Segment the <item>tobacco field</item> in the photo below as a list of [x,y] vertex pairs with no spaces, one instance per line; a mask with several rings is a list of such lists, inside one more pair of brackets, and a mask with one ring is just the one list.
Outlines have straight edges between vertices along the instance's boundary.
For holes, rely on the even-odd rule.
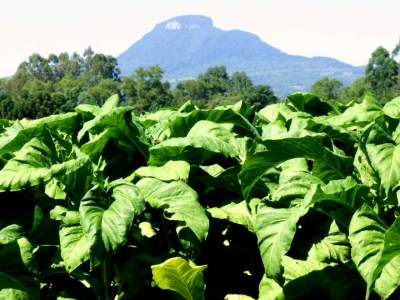
[[272,300],[297,299],[400,299],[400,97],[382,105],[370,95],[358,103],[324,102],[308,92],[289,95],[285,101],[269,105],[258,111],[242,102],[210,109],[199,109],[189,102],[176,110],[166,109],[137,116],[132,107],[120,105],[117,95],[108,99],[102,107],[82,103],[73,112],[32,120],[0,120],[0,299],[183,299],[190,300],[213,299],[251,299]]

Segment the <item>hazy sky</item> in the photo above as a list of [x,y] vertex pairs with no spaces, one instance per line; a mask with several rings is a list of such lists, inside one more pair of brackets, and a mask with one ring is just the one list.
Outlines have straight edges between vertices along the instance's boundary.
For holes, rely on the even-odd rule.
[[34,52],[46,55],[53,53],[77,51],[81,53],[89,44],[98,52],[118,55],[144,34],[152,29],[155,24],[172,17],[185,14],[202,14],[210,16],[214,21],[215,26],[225,29],[239,29],[257,34],[266,42],[288,53],[308,56],[321,55],[334,57],[343,61],[357,65],[366,64],[370,54],[379,44],[392,49],[400,36],[400,0],[115,0],[111,1],[99,0],[0,0],[0,77],[13,74],[19,64]]

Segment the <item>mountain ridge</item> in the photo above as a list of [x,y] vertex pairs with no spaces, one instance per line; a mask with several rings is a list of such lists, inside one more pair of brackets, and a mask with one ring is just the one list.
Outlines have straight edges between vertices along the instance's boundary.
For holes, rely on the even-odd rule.
[[118,60],[122,75],[126,76],[131,74],[137,67],[148,67],[157,63],[165,72],[165,78],[173,84],[181,80],[194,78],[211,66],[220,65],[226,65],[229,72],[246,71],[256,84],[267,84],[271,86],[277,95],[282,96],[298,90],[307,90],[313,82],[326,75],[341,80],[345,83],[349,83],[363,74],[365,68],[350,65],[333,58],[322,56],[309,57],[288,54],[264,41],[255,34],[237,29],[229,30],[223,30],[214,26],[213,21],[210,17],[199,15],[184,15],[171,18],[159,23],[149,32],[118,56]]

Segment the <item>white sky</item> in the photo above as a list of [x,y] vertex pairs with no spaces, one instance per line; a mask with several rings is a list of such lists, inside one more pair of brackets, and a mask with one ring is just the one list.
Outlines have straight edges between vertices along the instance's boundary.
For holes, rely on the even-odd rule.
[[46,56],[50,53],[69,52],[75,51],[82,52],[89,44],[97,52],[118,55],[147,32],[151,30],[155,24],[177,15],[190,14],[201,14],[209,16],[214,20],[215,26],[225,29],[239,29],[257,34],[266,42],[288,53],[309,56],[319,55],[334,57],[343,61],[357,65],[366,64],[370,53],[379,45],[392,49],[400,37],[400,0],[115,0],[111,1],[97,0],[0,0],[0,77],[13,74],[19,64],[31,54],[36,52]]

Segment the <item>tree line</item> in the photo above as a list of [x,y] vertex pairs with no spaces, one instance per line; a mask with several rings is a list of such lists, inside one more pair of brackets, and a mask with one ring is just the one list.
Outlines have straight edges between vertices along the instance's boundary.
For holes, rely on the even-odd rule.
[[138,113],[146,111],[154,111],[162,107],[176,107],[191,99],[198,107],[211,107],[216,105],[233,103],[239,100],[243,100],[259,108],[279,100],[268,85],[255,85],[245,72],[236,72],[229,76],[225,66],[219,66],[211,67],[195,79],[181,81],[173,89],[168,81],[163,80],[163,70],[157,65],[146,68],[136,69],[131,76],[121,77],[117,62],[114,57],[94,52],[90,47],[84,51],[83,55],[63,53],[58,55],[51,54],[46,58],[36,54],[31,55],[28,60],[20,64],[14,76],[8,79],[0,80],[0,118],[7,118],[11,119],[24,118],[34,119],[53,114],[72,111],[76,105],[84,103],[101,105],[110,95],[119,94],[123,104],[132,105]]
[[351,84],[346,86],[340,81],[326,76],[314,83],[311,87],[310,91],[324,100],[338,100],[346,103],[353,100],[359,100],[367,93],[373,94],[380,102],[385,103],[400,95],[400,63],[396,60],[400,53],[400,41],[391,52],[383,47],[379,47],[372,53],[365,70],[365,75],[357,79]]
[[[131,76],[122,77],[115,57],[94,52],[89,46],[82,55],[63,53],[59,55],[51,54],[46,58],[36,54],[31,55],[28,60],[20,64],[14,76],[8,79],[0,79],[0,117],[9,119],[26,118],[32,119],[58,113],[72,111],[76,105],[84,103],[101,105],[111,94],[119,94],[123,104],[134,106],[136,112],[154,111],[164,107],[176,107],[189,100],[199,107],[212,107],[217,105],[230,104],[242,100],[258,108],[279,100],[268,85],[255,85],[245,72],[235,72],[230,75],[225,66],[215,66],[208,69],[196,78],[179,82],[172,88],[171,84],[163,79],[164,72],[158,65],[136,69]],[[396,60],[400,52],[400,42],[391,52],[380,46],[372,54],[365,71],[365,75],[346,86],[337,79],[324,77],[313,84],[310,91],[324,100],[329,100],[347,102],[360,99],[367,93],[373,93],[383,104],[400,94],[400,63]]]

